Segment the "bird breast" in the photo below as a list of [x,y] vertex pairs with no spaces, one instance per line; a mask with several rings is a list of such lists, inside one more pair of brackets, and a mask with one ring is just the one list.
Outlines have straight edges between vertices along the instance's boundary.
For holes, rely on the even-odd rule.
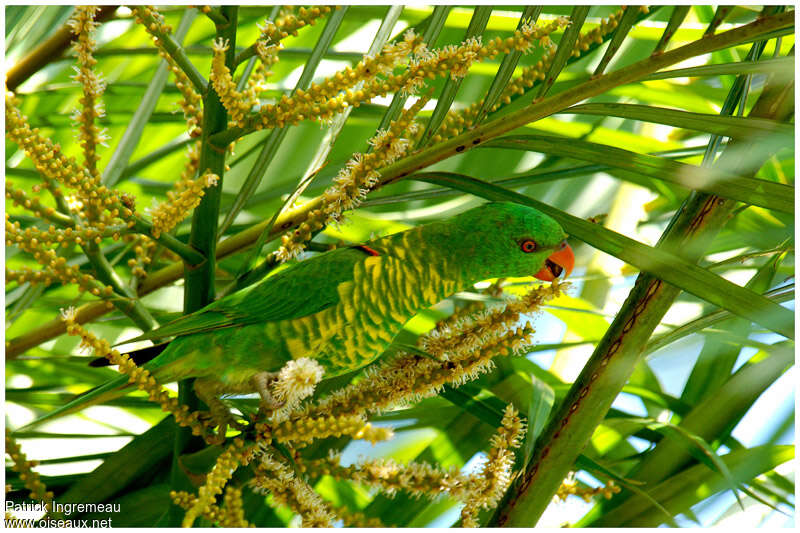
[[326,374],[336,375],[359,368],[373,361],[385,351],[404,324],[420,310],[433,304],[459,289],[457,282],[408,253],[402,258],[383,255],[370,257],[354,266],[353,280],[338,285],[339,303],[318,313],[281,323],[282,335],[291,358],[309,357],[316,358],[326,369]]

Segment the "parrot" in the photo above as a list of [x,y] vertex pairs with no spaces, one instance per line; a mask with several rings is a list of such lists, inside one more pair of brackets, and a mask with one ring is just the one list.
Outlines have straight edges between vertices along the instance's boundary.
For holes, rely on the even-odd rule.
[[[267,385],[287,362],[301,358],[313,358],[324,370],[325,379],[362,368],[377,359],[387,349],[406,322],[423,309],[489,278],[531,276],[547,282],[572,271],[575,259],[563,228],[552,218],[528,206],[507,202],[489,202],[447,219],[368,241],[364,244],[338,248],[298,262],[243,289],[215,301],[201,309],[127,341],[173,339],[131,353],[132,358],[162,384],[194,377],[194,390],[210,409],[222,394],[258,393],[264,406],[272,402]],[[124,375],[83,394],[25,427],[117,397],[129,379]],[[108,359],[98,358],[93,366],[108,364]]]

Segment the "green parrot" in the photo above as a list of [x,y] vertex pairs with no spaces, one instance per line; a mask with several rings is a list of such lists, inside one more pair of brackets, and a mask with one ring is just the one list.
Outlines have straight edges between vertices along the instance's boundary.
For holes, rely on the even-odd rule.
[[[326,379],[369,365],[383,353],[408,320],[424,308],[488,278],[532,275],[547,282],[571,271],[575,260],[562,228],[553,219],[532,208],[518,204],[495,202],[476,207],[445,221],[431,223],[354,246],[331,251],[297,263],[242,290],[222,298],[197,311],[129,341],[174,338],[169,342],[131,353],[134,360],[145,367],[161,384],[194,377],[197,395],[210,406],[222,394],[259,392],[263,403],[271,402],[267,384],[288,361],[305,357],[315,359],[324,369]],[[35,424],[120,395],[129,378],[123,376],[81,395],[63,407],[36,420]]]

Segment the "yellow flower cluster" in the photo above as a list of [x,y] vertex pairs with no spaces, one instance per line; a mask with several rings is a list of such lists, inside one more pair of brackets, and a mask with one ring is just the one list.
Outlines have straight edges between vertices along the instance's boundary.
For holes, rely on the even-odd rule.
[[[7,138],[19,144],[33,162],[43,181],[32,187],[37,194],[45,187],[53,194],[59,210],[43,206],[39,195],[29,199],[25,192],[7,184],[6,195],[17,205],[45,217],[53,224],[46,231],[35,227],[20,231],[19,224],[12,225],[7,221],[7,243],[12,244],[29,253],[45,268],[37,273],[27,267],[9,273],[7,281],[50,283],[59,280],[65,283],[76,283],[81,291],[88,291],[97,296],[108,299],[114,290],[97,282],[94,277],[66,264],[64,259],[57,256],[53,248],[77,245],[92,248],[108,238],[119,240],[134,228],[140,222],[134,212],[134,204],[128,196],[109,189],[100,183],[99,175],[77,164],[74,159],[62,155],[60,147],[41,135],[38,129],[32,129],[18,107],[18,101],[12,93],[6,93]],[[214,177],[204,176],[200,180],[186,179],[177,184],[178,193],[173,194],[157,211],[152,234],[155,238],[175,225],[199,202],[203,187],[214,182]],[[81,28],[79,56],[84,56],[81,71],[89,72],[95,61],[88,52],[92,42],[85,31],[91,24],[91,11],[79,10],[73,25],[77,29]],[[154,251],[153,242],[137,248],[136,275],[145,274],[142,265],[151,260],[144,253]],[[74,191],[73,195],[65,197],[58,184]],[[87,73],[84,77],[84,88],[91,84],[91,78]],[[190,169],[197,168],[196,158],[190,158]],[[81,139],[86,140],[88,134],[81,134]],[[84,121],[82,127],[90,123]]]
[[381,490],[391,496],[401,489],[414,496],[432,498],[445,494],[465,503],[462,518],[464,527],[475,527],[478,510],[494,508],[510,484],[515,449],[520,446],[525,426],[512,405],[508,405],[504,413],[501,426],[491,439],[489,452],[480,472],[472,474],[463,474],[455,467],[446,470],[430,464],[413,462],[403,465],[392,460],[382,458],[362,461],[349,466],[342,466],[338,455],[332,455],[328,458],[304,461],[296,460],[299,472],[317,477],[327,474],[338,480],[348,480]]
[[19,222],[11,223],[7,213],[6,218],[6,242],[10,245],[15,245],[28,252],[34,254],[43,246],[60,246],[65,248],[72,244],[80,245],[90,242],[100,243],[103,238],[111,237],[115,240],[121,240],[121,232],[128,227],[123,225],[109,226],[103,225],[102,231],[90,226],[84,226],[68,227],[62,230],[50,225],[46,231],[40,230],[34,226],[21,230]]
[[378,442],[386,441],[390,440],[394,437],[394,433],[392,429],[388,427],[377,427],[367,422],[360,430],[353,435],[353,438],[367,441],[374,445]]
[[491,439],[491,447],[480,473],[471,480],[469,494],[461,513],[462,527],[478,527],[477,516],[480,509],[492,509],[498,504],[511,482],[511,472],[514,461],[514,450],[520,446],[525,426],[513,406],[509,404],[505,410],[501,426]]
[[202,123],[202,97],[196,90],[183,70],[178,66],[164,47],[164,39],[173,29],[166,24],[163,17],[154,6],[132,6],[136,22],[143,25],[146,31],[151,35],[160,55],[167,63],[170,70],[176,78],[176,87],[180,92],[183,98],[178,102],[187,121],[187,128],[191,135],[196,137],[200,135],[200,127]]
[[152,219],[152,236],[158,239],[163,232],[168,232],[187,216],[200,202],[205,193],[204,189],[214,186],[218,183],[219,177],[211,172],[206,172],[197,179],[181,180],[174,188],[181,192],[167,191],[167,200],[158,205],[151,213]]
[[[439,320],[433,330],[427,334],[434,334],[433,331],[442,331],[451,330],[473,315],[484,310],[487,306],[486,302],[480,301],[468,301],[461,308],[455,309],[452,314]],[[479,292],[490,298],[499,299],[504,295],[503,284],[506,278],[498,278],[495,282]]]
[[[374,57],[366,57],[354,67],[348,67],[319,83],[313,83],[308,91],[298,90],[291,96],[285,94],[274,104],[263,106],[257,115],[248,118],[243,127],[259,129],[280,127],[296,124],[304,120],[328,121],[349,106],[357,106],[368,101],[374,96],[385,94],[393,89],[384,81],[391,78],[391,70],[409,58],[414,49],[420,44],[419,37],[409,31],[400,43],[386,45],[382,51]],[[359,89],[351,89],[365,80],[371,82]],[[379,79],[378,74],[386,74]]]
[[359,397],[364,397],[371,409],[381,410],[392,405],[418,401],[424,398],[434,396],[446,384],[460,385],[477,377],[493,368],[493,359],[498,356],[509,356],[529,344],[533,329],[527,325],[519,328],[503,327],[505,333],[488,337],[484,341],[461,347],[449,353],[446,359],[438,361],[413,354],[400,353],[397,358],[367,371],[364,382],[356,384],[351,391],[346,389],[331,396],[324,408],[348,412],[351,408],[360,409],[352,402]]
[[267,22],[261,29],[261,36],[248,50],[258,56],[260,60],[248,79],[247,86],[243,91],[237,91],[231,71],[225,63],[225,53],[229,47],[228,43],[220,40],[213,43],[212,71],[210,80],[216,92],[229,114],[229,125],[243,127],[247,126],[243,118],[258,104],[258,97],[263,83],[270,74],[269,67],[278,61],[278,52],[280,48],[280,41],[290,35],[296,35],[298,30],[307,25],[315,25],[316,19],[329,13],[333,9],[327,5],[318,7],[300,8],[297,15],[285,12],[274,22]]
[[[388,45],[376,58],[367,58],[354,69],[347,69],[334,75],[319,84],[314,84],[308,92],[299,91],[292,97],[284,95],[276,104],[264,106],[256,117],[248,118],[246,126],[254,129],[281,127],[308,119],[315,120],[328,120],[349,106],[356,106],[368,102],[373,98],[393,92],[415,93],[424,83],[426,79],[434,79],[441,76],[464,77],[474,62],[493,58],[498,54],[516,50],[526,53],[535,42],[549,43],[549,34],[569,23],[567,18],[559,17],[543,28],[527,23],[505,40],[499,37],[483,44],[480,39],[472,38],[459,45],[450,45],[437,50],[428,50],[413,32],[408,32],[401,43]],[[407,61],[406,70],[395,75],[391,70],[403,62]],[[359,89],[351,90],[358,83],[363,83]]]
[[535,310],[545,301],[557,297],[563,288],[557,281],[552,284],[534,287],[521,299],[508,301],[505,306],[489,311],[481,312],[474,316],[459,320],[453,325],[436,328],[421,339],[420,344],[422,348],[432,355],[443,360],[452,359],[454,355],[469,353],[481,345],[491,341],[506,332],[509,326],[515,324],[519,319],[521,314]]
[[181,179],[176,182],[173,186],[174,193],[179,194],[190,185],[192,181],[198,173],[201,148],[201,141],[198,140],[187,148],[185,165],[181,175]]
[[[545,76],[551,65],[558,48],[550,42],[542,43],[547,49],[537,63],[523,68],[520,75],[509,81],[497,101],[489,111],[493,112],[502,105],[510,103],[515,94],[523,94],[538,81],[544,80]],[[464,109],[450,111],[437,133],[432,138],[432,143],[436,143],[459,134],[466,129],[473,125],[483,104],[483,99]],[[574,46],[572,55],[576,57],[587,51],[592,43],[602,44],[604,37],[616,29],[625,8],[624,6],[615,13],[611,14],[590,31],[580,34]]]
[[187,510],[182,523],[182,527],[191,527],[197,517],[211,512],[217,495],[221,494],[225,485],[239,466],[248,464],[252,457],[255,450],[255,445],[246,446],[243,440],[237,438],[219,455],[214,466],[207,476],[204,485],[199,488],[197,498]]
[[194,435],[202,436],[207,440],[211,440],[208,429],[211,422],[203,422],[199,420],[199,412],[189,412],[188,406],[180,404],[175,397],[171,397],[146,369],[138,367],[130,358],[128,354],[121,354],[116,350],[112,349],[107,341],[98,338],[75,321],[75,312],[73,308],[62,310],[62,319],[65,324],[67,334],[80,337],[81,345],[92,349],[97,357],[106,357],[114,365],[118,365],[119,372],[129,376],[129,382],[136,385],[139,390],[145,391],[148,395],[149,400],[159,404],[164,411],[172,414],[179,425],[185,427],[189,427]]
[[236,125],[242,127],[246,126],[244,120],[245,116],[257,102],[253,90],[244,93],[237,90],[230,71],[225,62],[226,51],[230,48],[228,42],[220,39],[213,42],[213,52],[212,67],[210,79],[216,92],[229,115],[229,124]]
[[33,500],[42,501],[46,503],[48,509],[50,508],[54,495],[52,491],[48,491],[41,479],[38,473],[32,469],[39,464],[35,461],[29,461],[14,438],[13,438],[6,429],[5,440],[5,449],[6,453],[11,459],[12,464],[11,469],[19,474],[20,479],[24,485],[30,492],[29,497]]
[[505,38],[497,37],[484,45],[480,38],[473,38],[458,46],[450,45],[440,50],[428,53],[422,60],[412,63],[412,67],[427,65],[423,70],[429,78],[431,74],[430,67],[437,69],[442,73],[449,72],[451,77],[455,79],[465,76],[473,62],[487,59],[492,59],[501,53],[508,53],[514,51],[528,53],[537,40],[542,46],[550,46],[550,34],[569,24],[569,17],[557,17],[545,26],[539,27],[529,22],[525,23],[509,37]]
[[[287,123],[294,124],[307,118],[315,120],[327,120],[343,110],[348,105],[358,106],[369,98],[361,89],[353,91],[352,88],[365,80],[375,79],[379,75],[388,75],[421,44],[421,38],[409,31],[404,40],[386,45],[381,52],[373,57],[366,56],[354,67],[348,67],[320,83],[313,83],[307,92],[299,88],[292,96],[284,95],[274,104],[265,106],[261,112],[261,128],[282,127]],[[212,65],[212,82],[222,101],[231,116],[231,121],[241,128],[247,128],[245,117],[257,101],[252,96],[248,97],[237,91],[230,72],[224,63],[224,54],[228,43],[216,42],[214,46],[214,59]],[[277,60],[277,49],[274,45],[270,48],[261,48],[259,54],[265,62]]]
[[277,43],[290,35],[296,36],[299,29],[309,25],[314,25],[317,19],[328,14],[334,9],[338,9],[338,6],[313,6],[309,8],[300,7],[296,14],[290,12],[284,13],[273,22],[267,21],[264,25],[260,27],[261,33],[259,41],[268,44]]
[[333,185],[326,190],[323,196],[323,204],[320,208],[309,211],[307,218],[294,230],[282,236],[282,245],[276,253],[280,260],[285,261],[297,256],[304,249],[304,243],[311,239],[314,232],[333,222],[340,222],[344,211],[354,209],[379,182],[380,175],[379,170],[389,165],[404,155],[412,144],[408,137],[414,135],[418,129],[418,124],[413,120],[427,102],[427,98],[420,98],[409,108],[405,110],[397,120],[393,121],[385,131],[379,131],[369,142],[375,149],[368,154],[356,153],[333,180]]
[[143,278],[147,274],[145,267],[152,262],[152,257],[156,247],[156,242],[144,235],[129,235],[125,237],[136,243],[133,246],[135,257],[128,260],[127,264],[131,270],[131,274],[135,277]]
[[259,102],[259,96],[268,77],[274,74],[269,70],[279,59],[278,53],[280,49],[280,44],[267,45],[264,41],[258,41],[256,49],[257,54],[260,60],[256,65],[247,81],[247,87],[245,90],[245,98],[254,105]]
[[581,52],[586,52],[592,43],[599,44],[603,43],[603,37],[614,31],[619,26],[619,21],[627,8],[623,5],[620,9],[601,20],[601,23],[585,34],[581,34],[575,45],[572,56],[579,57]]
[[[327,503],[299,476],[286,464],[270,455],[274,451],[269,444],[269,440],[257,439],[256,444],[248,444],[237,438],[220,455],[196,496],[182,491],[169,493],[172,501],[187,511],[183,521],[183,527],[190,527],[200,515],[218,526],[250,527],[244,516],[240,489],[227,485],[237,468],[249,465],[255,457],[261,458],[253,467],[254,478],[250,482],[250,486],[259,493],[272,494],[274,502],[286,505],[301,516],[304,527],[330,526],[339,513],[333,513]],[[342,514],[347,522],[376,524],[376,520],[368,519],[359,513],[352,514],[343,509]],[[293,455],[300,473],[308,472],[306,464],[296,451]],[[217,496],[224,490],[223,508],[216,503]]]
[[[21,207],[30,211],[38,218],[42,218],[59,225],[73,225],[74,223],[70,218],[56,211],[54,207],[42,205],[40,196],[29,197],[26,192],[13,186],[12,182],[6,181],[5,187],[6,191],[6,197],[12,201],[13,205]],[[36,185],[33,192],[39,192],[41,189],[41,185]],[[61,189],[56,189],[59,193]]]
[[[40,135],[38,128],[32,129],[26,118],[17,107],[19,103],[12,93],[6,93],[6,134],[8,139],[20,146],[32,161],[37,171],[45,178],[56,182],[70,189],[74,189],[81,208],[75,213],[85,219],[89,219],[87,212],[104,214],[96,221],[105,224],[117,218],[130,219],[134,212],[123,205],[117,193],[100,184],[71,158],[65,157],[59,145],[53,144],[51,140]],[[133,220],[128,223],[133,226]]]
[[333,511],[336,516],[341,519],[345,527],[362,528],[385,528],[387,527],[380,519],[372,517],[367,517],[364,513],[352,511],[345,506],[334,507],[332,506]]
[[21,249],[30,253],[36,261],[45,267],[41,270],[35,271],[27,267],[16,270],[6,269],[6,282],[15,281],[21,284],[25,282],[48,285],[56,281],[60,281],[66,284],[76,284],[81,292],[87,291],[98,297],[109,298],[113,293],[113,288],[102,284],[92,275],[81,271],[77,266],[67,264],[67,257],[59,256],[55,250],[46,246],[53,244],[61,244],[65,246],[70,242],[80,243],[100,238],[100,234],[89,228],[72,231],[72,227],[64,230],[56,230],[52,225],[46,233],[35,228],[27,228],[22,232],[19,222],[11,223],[6,215],[6,245],[15,245]]
[[374,441],[379,439],[391,437],[391,432],[381,428],[374,428],[366,423],[363,417],[359,415],[331,415],[315,417],[300,417],[277,423],[270,433],[262,424],[257,429],[263,435],[269,434],[271,438],[278,442],[292,442],[296,445],[313,441],[311,440],[347,435]]
[[[271,74],[269,68],[278,61],[278,52],[281,47],[280,41],[291,35],[297,35],[298,30],[308,25],[314,25],[317,19],[328,14],[339,7],[323,6],[317,6],[308,8],[300,7],[295,15],[292,11],[294,6],[287,6],[275,21],[268,21],[260,27],[262,33],[255,43],[244,53],[237,57],[237,62],[254,54],[258,56],[260,60],[255,67],[247,81],[247,86],[241,94],[243,98],[238,103],[231,97],[223,99],[223,103],[230,113],[236,116],[229,121],[233,125],[245,126],[240,117],[242,110],[246,112],[250,110],[257,104],[262,85]],[[220,66],[212,64],[214,71],[211,80],[218,94],[234,94],[235,88],[230,71],[226,73]]]
[[[189,212],[200,203],[202,197],[205,193],[204,189],[214,185],[218,182],[218,177],[214,174],[208,173],[196,179],[199,166],[200,148],[199,141],[189,147],[185,166],[180,179],[173,184],[172,190],[167,192],[167,199],[150,210],[152,221],[151,234],[154,238],[158,239],[162,233],[169,231],[188,216]],[[136,269],[136,265],[148,264],[150,260],[149,255],[153,248],[152,243],[148,246],[135,248],[137,257],[136,261],[128,261],[132,269]],[[143,269],[137,269],[134,275],[144,275]]]
[[[214,503],[209,504],[204,507],[201,516],[210,522],[220,527],[235,527],[239,528],[246,527],[255,527],[245,519],[242,504],[242,493],[241,489],[228,485],[226,488],[223,500],[224,506],[221,507]],[[195,496],[185,491],[170,491],[170,497],[174,504],[186,510],[193,508],[199,499]]]
[[223,499],[224,507],[224,511],[219,521],[220,527],[255,527],[249,524],[245,518],[244,513],[242,497],[242,491],[240,488],[227,485]]
[[68,265],[65,257],[58,256],[55,250],[48,247],[53,246],[67,247],[71,244],[85,244],[91,242],[100,243],[104,237],[111,237],[118,241],[123,227],[107,227],[101,232],[92,227],[82,227],[58,229],[51,225],[46,232],[31,226],[22,231],[19,222],[10,223],[8,213],[6,219],[6,245],[13,245],[31,254],[44,268],[40,272],[24,268],[10,276],[20,283],[25,282],[49,284],[57,280],[67,284],[77,284],[81,292],[88,291],[95,296],[107,298],[113,294],[113,287],[101,285],[91,274],[81,272],[77,266]]
[[6,268],[5,273],[6,283],[16,282],[21,285],[25,283],[49,285],[59,281],[78,283],[80,291],[92,291],[96,288],[98,288],[98,295],[102,294],[98,287],[92,283],[97,281],[89,275],[86,279],[74,275],[70,277],[64,276],[63,278],[58,273],[51,271],[34,270],[28,267],[22,267],[18,269],[12,269]]
[[606,499],[610,499],[615,494],[621,492],[621,488],[615,484],[613,480],[609,480],[607,484],[596,487],[581,486],[575,478],[574,473],[570,473],[566,479],[560,485],[554,497],[555,501],[565,501],[568,496],[572,495],[580,497],[586,502],[590,502],[592,498],[599,495]]
[[99,158],[96,152],[97,144],[101,144],[105,140],[105,136],[96,124],[97,119],[104,115],[104,110],[100,99],[105,89],[105,85],[93,70],[97,62],[92,53],[95,46],[92,34],[97,25],[93,19],[95,14],[100,8],[96,6],[77,6],[74,14],[68,23],[76,37],[73,47],[76,54],[79,67],[74,78],[82,86],[83,96],[80,101],[82,108],[76,112],[75,118],[79,126],[80,143],[83,149],[85,160],[85,166],[94,181],[95,186],[99,185],[100,175],[97,168],[97,162]]
[[316,476],[329,475],[338,480],[349,480],[379,489],[390,495],[402,489],[412,495],[426,497],[432,499],[445,492],[455,499],[466,500],[470,490],[471,477],[461,474],[456,466],[445,470],[427,463],[411,462],[405,465],[399,464],[391,459],[381,458],[362,461],[346,467],[340,465],[340,456],[334,454],[332,457],[302,462],[298,465],[301,471]]
[[297,476],[289,467],[275,459],[264,449],[261,455],[261,459],[255,467],[255,476],[250,482],[254,490],[263,494],[271,493],[274,501],[287,506],[302,518],[302,527],[331,527],[336,517],[322,498],[303,480]]

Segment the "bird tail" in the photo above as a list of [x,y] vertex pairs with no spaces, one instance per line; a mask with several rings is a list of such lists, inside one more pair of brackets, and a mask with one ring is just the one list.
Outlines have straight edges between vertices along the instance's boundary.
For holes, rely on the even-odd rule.
[[129,379],[128,375],[121,375],[120,377],[80,394],[64,405],[17,429],[15,432],[26,431],[45,422],[79,411],[87,407],[109,401],[122,396],[128,393]]
[[[134,351],[126,352],[134,363],[138,366],[141,366],[155,358],[167,347],[168,343],[163,343],[139,349]],[[99,357],[90,361],[89,366],[94,367],[100,367],[109,366],[112,364],[107,357]]]

